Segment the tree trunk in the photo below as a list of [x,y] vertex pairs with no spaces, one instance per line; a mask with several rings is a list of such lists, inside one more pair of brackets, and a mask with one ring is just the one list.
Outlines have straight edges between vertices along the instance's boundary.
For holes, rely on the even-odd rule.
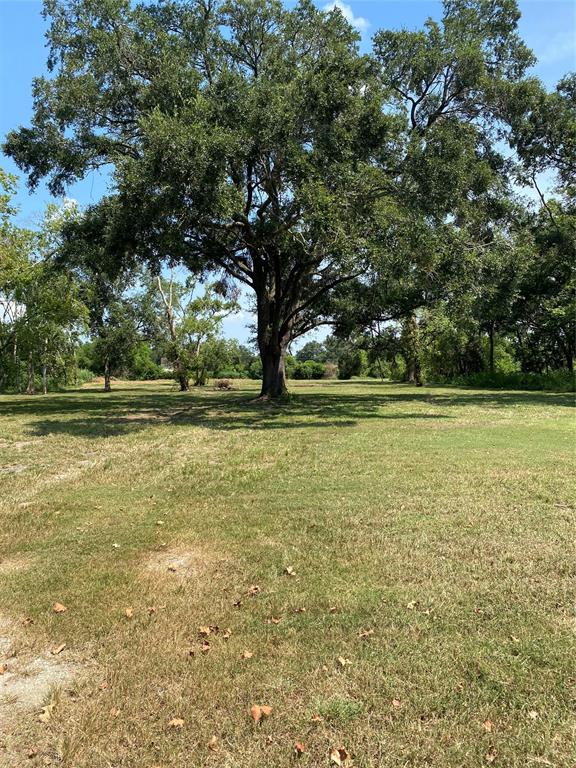
[[27,385],[26,394],[35,394],[35,371],[33,359],[30,352],[28,362],[28,381]]
[[281,397],[287,393],[287,389],[285,369],[285,357],[286,347],[279,343],[270,343],[259,350],[262,364],[262,384],[260,398],[265,399],[276,399]]
[[494,324],[492,321],[489,326],[489,333],[488,331],[489,339],[489,368],[490,374],[494,374],[495,367],[494,356],[494,348],[495,344],[494,331]]
[[177,381],[178,379],[179,387],[181,392],[189,391],[189,379],[183,371],[179,360],[174,360],[174,365]]
[[110,362],[108,357],[106,357],[104,363],[104,392],[111,392],[111,379],[110,366]]
[[46,395],[47,393],[47,368],[46,364],[42,364],[42,376],[43,394]]

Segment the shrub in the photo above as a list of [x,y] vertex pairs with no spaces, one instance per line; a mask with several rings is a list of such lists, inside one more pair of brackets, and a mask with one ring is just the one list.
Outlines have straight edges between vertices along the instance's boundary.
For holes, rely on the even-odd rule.
[[96,374],[92,371],[86,368],[79,368],[76,372],[76,382],[78,386],[88,383],[94,380]]
[[293,378],[303,380],[322,379],[324,375],[326,368],[325,364],[310,360],[299,362],[295,367],[293,375]]
[[576,390],[574,373],[567,370],[560,370],[544,374],[538,373],[526,373],[518,372],[505,374],[501,373],[480,372],[456,379],[451,382],[453,383],[480,388],[510,389],[515,390],[568,391],[572,392]]

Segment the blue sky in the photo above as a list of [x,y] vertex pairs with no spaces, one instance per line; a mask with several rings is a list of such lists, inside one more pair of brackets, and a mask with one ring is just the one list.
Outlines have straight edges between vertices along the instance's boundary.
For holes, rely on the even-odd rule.
[[[37,0],[0,0],[0,138],[15,126],[28,124],[32,113],[31,84],[33,77],[43,74],[46,68],[46,53],[44,37],[45,23],[41,15],[42,3]],[[533,72],[552,88],[561,76],[576,69],[576,2],[572,0],[520,0],[519,5],[522,15],[519,26],[521,35],[539,59]],[[363,44],[368,47],[373,34],[380,28],[420,28],[428,17],[439,18],[442,8],[440,0],[319,0],[320,7],[337,3],[363,36]],[[28,194],[23,180],[17,201],[20,207],[19,223],[24,226],[34,226],[38,221],[47,202],[53,199],[43,185],[33,194]],[[82,182],[71,187],[67,193],[82,205],[97,201],[106,190],[106,182],[94,174]],[[245,340],[247,336],[245,325],[248,318],[243,315],[229,320],[226,325],[226,334]],[[19,175],[18,170],[7,157],[0,160],[4,169]]]

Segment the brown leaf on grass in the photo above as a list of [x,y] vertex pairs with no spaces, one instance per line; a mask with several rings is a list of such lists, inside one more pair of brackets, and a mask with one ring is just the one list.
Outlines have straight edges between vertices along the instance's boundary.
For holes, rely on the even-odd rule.
[[127,607],[124,612],[126,617],[128,618],[132,618],[134,614],[134,609],[131,607]]
[[260,593],[261,589],[259,585],[251,585],[248,590],[248,595],[253,596],[254,596]]
[[392,701],[392,706],[395,708],[401,708],[402,704],[401,700],[397,698],[394,698]]
[[329,612],[332,613],[337,613],[339,609],[338,610],[338,606],[333,606],[329,608]]
[[250,710],[250,714],[252,718],[255,723],[259,723],[263,718],[269,717],[272,713],[272,707],[265,705],[253,705]]
[[184,720],[180,718],[172,718],[168,723],[168,727],[174,729],[182,729],[184,725]]
[[201,637],[206,637],[210,635],[212,631],[212,627],[205,625],[207,626],[200,626],[198,629],[198,635]]
[[104,681],[98,686],[100,690],[105,690],[109,688],[109,683],[106,681]]
[[227,628],[222,634],[222,638],[225,640],[227,640],[231,637],[232,633],[232,632],[231,628]]
[[[53,612],[54,612],[59,614],[67,611],[67,607],[61,603],[59,602],[55,602],[52,607]],[[28,622],[32,624],[32,621]]]
[[288,566],[284,569],[284,573],[289,576],[292,577],[296,576],[296,572],[294,568],[292,566]]
[[497,755],[496,749],[492,744],[485,756],[485,760],[489,763],[491,764],[495,762]]
[[307,609],[304,607],[298,607],[294,609],[294,613],[302,613],[306,612]]
[[34,747],[32,747],[28,749],[26,754],[27,758],[31,759],[38,755],[38,749]]
[[276,625],[280,623],[282,621],[283,617],[282,615],[278,616],[273,616],[267,620],[267,623]]
[[294,750],[297,757],[301,757],[304,753],[306,749],[305,745],[301,742],[296,742],[294,746]]
[[57,655],[61,653],[67,646],[65,642],[60,644],[51,650],[51,654],[53,655]]
[[242,654],[242,659],[246,659],[244,660],[251,659],[253,656],[253,652],[252,652],[248,650],[244,650]]
[[337,658],[337,663],[339,667],[343,669],[347,666],[349,666],[352,664],[351,660],[345,657],[341,656]]
[[149,615],[154,615],[152,614],[156,613],[157,609],[155,606],[148,606],[146,610]]
[[241,607],[242,603],[242,601],[239,597],[233,604],[233,607]]
[[534,720],[538,719],[539,715],[539,714],[536,710],[532,710],[527,713],[528,718]]
[[342,766],[350,757],[350,755],[346,749],[346,748],[341,746],[341,747],[331,749],[329,754],[330,762],[338,766]]
[[374,635],[374,629],[369,629],[365,630],[361,630],[359,634],[359,638],[362,639],[366,639]]
[[210,643],[206,640],[201,644],[200,651],[203,653],[208,653],[211,649]]
[[487,719],[483,722],[483,726],[486,732],[492,732],[493,728],[493,724],[491,720]]
[[3,675],[8,669],[8,665],[5,663],[1,664],[0,665],[0,675]]
[[418,603],[419,602],[415,600],[408,602],[406,607],[411,610],[415,609],[417,607]]
[[169,565],[167,568],[168,571],[174,573],[178,572],[177,571],[177,566],[173,565]]
[[121,711],[120,708],[114,707],[110,709],[110,715],[115,718],[119,716]]
[[33,619],[28,617],[21,621],[23,627],[24,626],[28,626],[34,624],[34,620]]
[[519,643],[521,639],[513,635],[510,635],[510,641],[514,643]]
[[311,722],[314,723],[319,723],[324,722],[324,718],[321,716],[317,714],[311,717]]
[[55,707],[55,702],[51,701],[50,703],[41,709],[41,712],[38,717],[38,720],[43,723],[47,723],[51,720],[52,713]]
[[207,748],[211,751],[215,752],[218,751],[218,742],[217,738],[214,734],[209,740],[207,744]]

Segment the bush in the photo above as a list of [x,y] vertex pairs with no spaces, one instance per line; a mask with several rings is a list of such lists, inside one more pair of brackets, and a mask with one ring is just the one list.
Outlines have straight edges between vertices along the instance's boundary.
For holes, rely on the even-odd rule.
[[338,366],[334,363],[328,362],[324,364],[324,370],[323,379],[334,379],[338,377]]
[[294,379],[305,380],[320,379],[324,377],[326,368],[325,364],[310,360],[302,362],[298,362],[294,369],[293,376]]
[[496,373],[484,372],[472,374],[451,381],[451,383],[480,388],[493,388],[497,389],[555,391],[576,391],[575,375],[567,370],[560,370],[544,374],[536,373]]
[[238,379],[249,378],[249,374],[248,371],[244,370],[227,369],[216,372],[216,378],[221,379]]
[[78,368],[76,372],[76,384],[79,386],[93,381],[96,375],[94,372],[86,368]]
[[346,380],[352,377],[362,377],[368,374],[369,368],[367,352],[362,349],[356,349],[342,356],[338,361],[339,379]]

